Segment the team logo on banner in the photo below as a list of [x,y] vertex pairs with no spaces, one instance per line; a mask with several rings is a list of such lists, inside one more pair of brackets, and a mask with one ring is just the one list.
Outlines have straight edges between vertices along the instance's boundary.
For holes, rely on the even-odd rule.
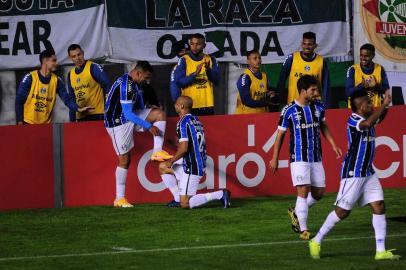
[[406,0],[362,0],[361,13],[363,24],[370,41],[384,57],[392,61],[401,62],[406,61]]

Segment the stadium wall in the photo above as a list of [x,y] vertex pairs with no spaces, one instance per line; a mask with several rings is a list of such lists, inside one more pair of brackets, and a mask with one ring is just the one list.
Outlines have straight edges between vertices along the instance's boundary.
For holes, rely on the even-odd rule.
[[[0,186],[0,210],[20,208],[47,208],[63,206],[54,198],[60,196],[64,207],[99,205],[111,205],[115,195],[115,183],[114,174],[117,161],[110,139],[101,122],[92,123],[71,123],[54,125],[20,126],[0,126],[0,159],[2,166]],[[287,140],[281,153],[280,168],[276,175],[272,175],[268,169],[268,164],[272,151],[278,119],[278,113],[267,114],[201,117],[205,127],[208,155],[208,168],[206,177],[200,185],[200,189],[229,188],[235,197],[265,196],[293,194],[288,163]],[[390,111],[386,119],[377,129],[377,156],[374,164],[385,188],[395,188],[406,187],[406,122],[401,120],[406,112],[406,106],[394,106]],[[160,203],[169,201],[171,196],[160,180],[156,163],[149,162],[152,139],[150,133],[137,133],[135,139],[135,145],[127,183],[127,197],[131,202],[142,203]],[[339,172],[341,161],[336,159],[329,145],[323,140],[323,162],[326,172],[327,192],[337,192],[339,185]],[[347,109],[327,110],[327,121],[337,142],[345,152],[347,145],[345,134],[346,121],[351,112]],[[176,118],[170,118],[166,138],[166,150],[173,153],[175,149],[174,142]],[[58,133],[53,131],[57,127],[61,128],[62,135],[60,147],[55,143]],[[56,149],[60,156],[55,155],[55,146],[64,149]],[[55,168],[54,164],[62,164],[61,168]],[[63,185],[60,190],[53,187]],[[62,173],[62,177],[57,176]]]

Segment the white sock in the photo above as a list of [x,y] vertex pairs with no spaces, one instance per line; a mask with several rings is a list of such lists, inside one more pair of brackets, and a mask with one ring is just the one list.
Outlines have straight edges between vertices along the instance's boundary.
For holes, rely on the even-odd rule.
[[373,214],[373,218],[372,221],[375,232],[376,246],[376,250],[380,252],[386,250],[385,248],[386,228],[386,214],[380,215]]
[[314,204],[318,202],[317,200],[313,198],[310,192],[309,193],[307,197],[307,202],[308,208],[311,208]]
[[337,215],[335,211],[332,211],[327,217],[325,221],[317,234],[314,239],[315,242],[319,244],[320,244],[323,239],[335,225],[337,223],[341,220],[340,219]]
[[164,137],[166,126],[166,121],[158,121],[153,123],[153,125],[157,127],[161,132],[160,136],[154,136],[154,146],[153,148],[154,152],[161,151],[163,146],[164,141]]
[[177,181],[174,175],[170,174],[162,174],[161,177],[166,187],[169,189],[173,196],[175,201],[178,202],[180,201],[179,190]]
[[307,201],[306,199],[298,196],[297,199],[295,208],[295,212],[297,216],[299,222],[300,230],[303,231],[308,230],[307,225],[308,208]]
[[200,206],[209,202],[210,201],[215,200],[219,200],[221,199],[223,195],[223,191],[216,191],[214,192],[202,194],[198,194],[193,196],[189,199],[189,204],[190,208],[194,208]]
[[125,197],[125,187],[128,170],[117,166],[115,176],[116,174],[116,199],[120,199],[124,197]]

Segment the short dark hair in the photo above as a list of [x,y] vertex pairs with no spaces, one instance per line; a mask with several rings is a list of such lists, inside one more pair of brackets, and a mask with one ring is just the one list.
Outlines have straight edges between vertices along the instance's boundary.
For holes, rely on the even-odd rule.
[[183,40],[180,40],[176,42],[173,45],[173,50],[177,56],[183,49],[189,49],[189,45],[188,42],[187,42]]
[[318,85],[318,81],[317,80],[314,76],[310,75],[303,75],[302,78],[301,76],[297,82],[297,86],[299,95],[302,89],[306,90],[312,86],[313,85]]
[[135,67],[135,69],[141,70],[143,71],[147,71],[153,73],[153,68],[149,62],[147,61],[138,61]]
[[303,34],[303,39],[313,39],[315,43],[316,41],[316,34],[313,32],[306,32],[304,33]]
[[374,55],[375,53],[375,49],[374,45],[373,45],[369,43],[365,43],[367,44],[363,44],[360,48],[360,52],[362,50],[368,50],[372,52]]
[[72,51],[78,49],[82,50],[81,46],[78,44],[73,44],[69,45],[69,46],[67,50],[69,56],[70,51]]
[[247,59],[248,59],[250,55],[255,53],[260,55],[259,51],[255,49],[248,51],[247,54]]
[[366,90],[362,89],[363,90],[359,90],[352,93],[350,97],[350,103],[352,111],[355,112],[357,111],[357,107],[356,100],[359,98],[368,96],[368,94]]
[[41,64],[42,64],[42,63],[45,58],[49,58],[53,56],[54,55],[56,55],[54,50],[52,49],[47,49],[43,51],[39,54],[39,60]]
[[203,39],[205,42],[205,36],[200,33],[195,33],[191,35],[190,39],[196,38],[197,39]]

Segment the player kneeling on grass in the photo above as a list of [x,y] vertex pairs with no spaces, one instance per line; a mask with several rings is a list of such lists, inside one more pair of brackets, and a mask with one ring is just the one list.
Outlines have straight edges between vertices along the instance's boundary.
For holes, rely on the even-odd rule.
[[213,200],[220,200],[224,208],[230,207],[230,193],[227,189],[201,194],[196,194],[200,180],[205,175],[206,163],[206,147],[203,126],[197,117],[191,114],[193,103],[192,98],[185,96],[180,96],[175,103],[175,109],[178,114],[180,119],[177,124],[177,134],[179,141],[177,151],[173,157],[169,160],[160,164],[160,173],[164,183],[174,196],[174,201],[172,206],[176,206],[175,203],[180,201],[181,208],[195,208],[205,204]]
[[354,113],[349,118],[347,124],[347,132],[349,144],[349,148],[345,158],[342,163],[340,188],[335,205],[336,209],[329,214],[316,236],[309,243],[310,254],[313,259],[320,259],[321,241],[337,223],[347,217],[350,213],[352,209],[357,203],[363,206],[369,204],[373,213],[372,223],[375,231],[376,247],[376,251],[375,260],[395,260],[401,257],[398,255],[394,255],[390,250],[386,250],[385,246],[386,228],[385,206],[383,192],[381,185],[378,178],[373,169],[372,164],[375,152],[375,125],[385,117],[387,111],[387,107],[391,101],[391,97],[387,91],[382,106],[373,112],[371,100],[365,90],[361,90],[353,93],[350,99],[351,107]]
[[300,238],[304,240],[310,240],[310,234],[307,225],[307,218],[309,208],[322,198],[325,190],[325,174],[322,162],[322,157],[320,133],[322,133],[331,145],[338,158],[342,155],[341,149],[336,146],[326,122],[325,117],[325,108],[323,104],[315,98],[319,97],[318,82],[315,77],[308,75],[304,75],[297,81],[297,88],[299,93],[299,97],[283,109],[280,118],[277,137],[275,143],[273,157],[270,163],[270,169],[275,173],[278,168],[278,160],[281,147],[287,129],[289,128],[290,132],[290,164],[292,180],[297,192],[296,208],[289,208],[288,213],[291,219],[292,227],[294,231],[300,233]]
[[153,70],[152,66],[146,61],[139,61],[131,71],[118,78],[111,87],[106,99],[104,120],[106,128],[112,140],[113,146],[118,156],[119,163],[116,169],[116,198],[114,202],[114,207],[132,207],[125,197],[125,188],[126,180],[131,159],[131,151],[134,146],[134,141],[133,132],[140,130],[148,130],[154,137],[154,151],[150,160],[159,161],[164,161],[173,157],[162,150],[166,125],[166,114],[161,110],[157,108],[146,108],[141,91],[143,85],[151,78]]

